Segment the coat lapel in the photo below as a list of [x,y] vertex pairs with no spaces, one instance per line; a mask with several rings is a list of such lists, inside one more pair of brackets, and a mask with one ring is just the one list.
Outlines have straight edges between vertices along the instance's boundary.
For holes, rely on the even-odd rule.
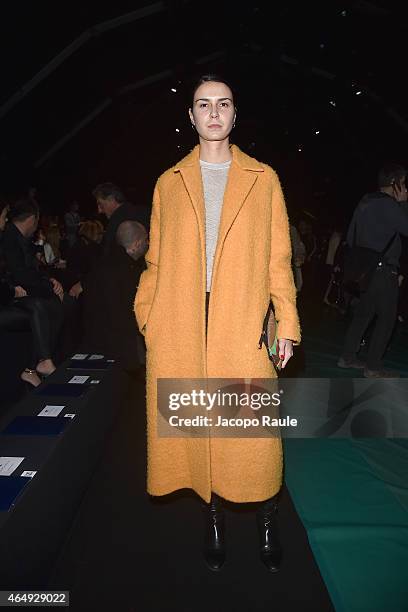
[[236,146],[232,144],[231,149],[233,157],[232,163],[229,171],[227,184],[225,191],[218,235],[217,245],[213,265],[213,278],[214,278],[225,239],[232,225],[256,181],[258,177],[258,173],[264,171],[263,167],[255,160],[245,154]]
[[205,251],[205,207],[201,173],[199,161],[199,146],[197,145],[190,153],[175,166],[174,171],[179,171],[195,212],[201,241]]
[[[233,158],[229,172],[222,208],[217,244],[213,266],[213,275],[214,275],[226,236],[240,210],[257,179],[259,172],[263,172],[264,168],[259,162],[243,153],[237,146],[232,145],[231,150]],[[205,207],[201,171],[199,161],[199,146],[197,145],[191,152],[174,167],[174,172],[179,171],[195,211],[202,245],[202,250],[205,258]]]

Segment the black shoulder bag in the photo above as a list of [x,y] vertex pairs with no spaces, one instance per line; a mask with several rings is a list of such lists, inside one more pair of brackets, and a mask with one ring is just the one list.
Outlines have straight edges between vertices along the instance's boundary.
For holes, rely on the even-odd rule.
[[345,255],[344,262],[343,287],[346,291],[356,297],[360,297],[367,290],[374,273],[377,267],[390,247],[396,236],[396,232],[390,239],[384,249],[380,253],[374,250],[366,247],[360,247],[356,245],[356,223],[354,227],[353,244],[348,250]]

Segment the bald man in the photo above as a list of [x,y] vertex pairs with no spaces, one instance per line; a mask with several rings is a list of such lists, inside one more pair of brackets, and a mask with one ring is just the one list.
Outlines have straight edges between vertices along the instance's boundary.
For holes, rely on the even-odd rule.
[[135,261],[146,254],[148,247],[148,236],[145,228],[140,222],[129,220],[121,223],[117,229],[116,238],[118,244],[123,247],[128,255]]

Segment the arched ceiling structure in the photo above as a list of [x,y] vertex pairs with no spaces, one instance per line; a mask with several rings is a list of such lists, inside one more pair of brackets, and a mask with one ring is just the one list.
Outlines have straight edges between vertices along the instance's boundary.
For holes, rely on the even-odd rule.
[[16,192],[33,183],[38,185],[49,208],[79,193],[87,194],[98,180],[114,180],[147,204],[155,177],[189,150],[196,140],[186,116],[186,91],[192,75],[216,70],[231,77],[239,92],[239,118],[234,138],[247,152],[275,166],[282,175],[290,203],[297,210],[307,199],[307,205],[318,212],[335,200],[338,207],[349,194],[345,207],[355,205],[355,198],[375,177],[378,164],[389,158],[408,162],[405,144],[408,130],[407,95],[405,85],[406,9],[396,2],[336,1],[324,4],[289,1],[277,4],[265,0],[207,5],[191,0],[145,2],[128,2],[77,6],[64,2],[22,3],[2,10],[6,27],[2,40],[2,86],[0,96],[0,192]]

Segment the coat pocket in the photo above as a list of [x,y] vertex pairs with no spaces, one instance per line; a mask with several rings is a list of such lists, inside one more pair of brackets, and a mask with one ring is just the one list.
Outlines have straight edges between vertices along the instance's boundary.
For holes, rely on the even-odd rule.
[[154,318],[155,301],[154,301],[149,313],[145,326],[145,341],[147,349],[148,347],[151,343],[152,337],[152,333],[154,330],[155,325]]

